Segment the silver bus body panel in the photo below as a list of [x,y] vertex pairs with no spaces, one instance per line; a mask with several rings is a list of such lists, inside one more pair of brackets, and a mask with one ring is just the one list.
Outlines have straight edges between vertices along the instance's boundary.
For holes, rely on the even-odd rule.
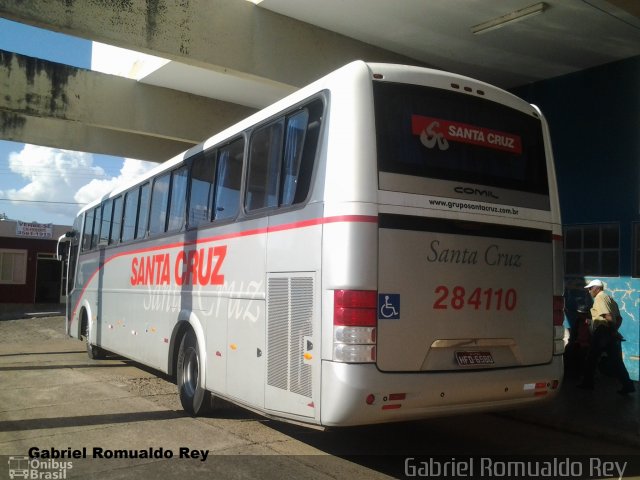
[[[379,275],[378,292],[399,295],[398,315],[391,319],[378,316],[378,367],[383,371],[461,370],[467,367],[456,364],[455,355],[456,350],[478,350],[492,353],[493,368],[513,367],[550,362],[553,351],[553,326],[549,318],[552,311],[552,254],[550,233],[547,242],[528,241],[491,237],[491,226],[483,224],[483,232],[472,231],[473,235],[445,233],[427,230],[430,225],[446,227],[449,220],[435,222],[427,220],[425,230],[413,226],[415,218],[424,219],[429,217],[401,216],[410,226],[379,228]],[[446,347],[441,346],[443,340],[457,340]]]
[[[349,426],[415,420],[432,417],[492,411],[546,401],[556,396],[559,390],[552,388],[552,382],[562,376],[563,365],[561,357],[554,357],[552,363],[527,367],[484,371],[409,373],[402,374],[381,372],[373,365],[362,364],[350,365],[327,361],[323,362],[322,374],[323,379],[321,424],[325,426]],[[368,395],[372,395],[376,398],[371,405],[366,402]],[[404,399],[394,401],[394,395],[405,394]]]

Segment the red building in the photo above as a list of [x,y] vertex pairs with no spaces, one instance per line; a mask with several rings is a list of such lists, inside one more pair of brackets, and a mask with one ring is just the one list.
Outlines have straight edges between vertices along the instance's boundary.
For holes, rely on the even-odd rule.
[[61,303],[65,301],[62,288],[63,282],[63,262],[57,259],[56,255],[57,239],[71,229],[71,226],[31,223],[3,219],[0,223],[0,304],[19,303],[24,304],[47,303]]

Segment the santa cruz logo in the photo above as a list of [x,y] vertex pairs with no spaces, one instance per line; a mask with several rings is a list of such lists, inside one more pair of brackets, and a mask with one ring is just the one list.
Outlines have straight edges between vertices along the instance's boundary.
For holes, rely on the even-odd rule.
[[423,145],[428,148],[434,148],[436,144],[440,150],[446,150],[449,148],[449,144],[443,133],[438,130],[440,123],[437,121],[433,121],[425,128],[421,131],[420,136],[420,140]]
[[440,151],[448,150],[451,142],[467,144],[518,154],[522,154],[522,141],[520,136],[514,134],[463,123],[418,115],[412,115],[412,134],[419,136],[421,142],[426,148],[433,149],[437,146]]

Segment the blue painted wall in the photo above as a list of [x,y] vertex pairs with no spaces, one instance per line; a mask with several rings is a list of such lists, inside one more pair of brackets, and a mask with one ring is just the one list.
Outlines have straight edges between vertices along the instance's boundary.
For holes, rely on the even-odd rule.
[[[512,90],[515,94],[540,107],[549,122],[553,145],[563,221],[564,225],[598,223],[620,223],[620,277],[601,279],[620,306],[624,320],[621,331],[626,340],[623,344],[625,363],[633,379],[639,380],[640,322],[640,278],[632,278],[633,250],[633,225],[640,220],[640,56],[525,86]],[[566,282],[569,297],[583,297],[584,277],[567,277]]]

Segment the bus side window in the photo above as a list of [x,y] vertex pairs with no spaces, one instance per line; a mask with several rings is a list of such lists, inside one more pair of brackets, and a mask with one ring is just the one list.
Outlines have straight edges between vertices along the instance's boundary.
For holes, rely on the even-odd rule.
[[244,143],[243,139],[239,139],[220,149],[218,155],[216,178],[215,205],[214,219],[218,220],[234,218],[238,214],[240,195],[244,147]]
[[149,234],[152,235],[162,233],[165,231],[169,198],[170,180],[170,172],[156,178],[153,183],[151,198],[151,202],[149,224]]
[[288,118],[285,137],[285,146],[282,170],[282,188],[281,188],[279,205],[284,206],[288,206],[293,204],[295,198],[299,174],[309,115],[308,110],[304,109]]
[[120,239],[122,219],[123,209],[123,196],[119,196],[113,200],[113,210],[111,230],[109,238],[109,245],[113,244],[118,243]]
[[94,214],[95,216],[93,232],[91,240],[91,244],[90,248],[92,249],[97,248],[99,241],[99,235],[101,226],[102,212],[102,205],[98,205],[94,210]]
[[85,218],[82,243],[82,252],[90,250],[91,246],[91,242],[94,224],[94,209],[85,212]]
[[139,187],[126,193],[124,204],[124,213],[122,231],[122,242],[126,242],[134,239],[135,235],[136,218],[139,194]]
[[171,195],[169,207],[169,213],[167,227],[167,231],[175,231],[179,230],[183,227],[185,220],[187,196],[188,177],[189,171],[188,166],[182,166],[171,173]]
[[148,226],[149,213],[150,193],[150,184],[146,183],[140,187],[140,198],[138,211],[136,233],[135,238],[138,239],[145,237]]
[[101,224],[99,241],[99,245],[107,245],[110,233],[112,216],[113,202],[111,198],[103,203],[102,208],[102,220]]
[[316,159],[322,120],[324,105],[321,100],[316,100],[308,105],[307,109],[308,113],[308,119],[306,127],[306,133],[302,147],[301,158],[299,162],[299,171],[297,172],[295,194],[292,203],[297,204],[305,201],[309,193],[314,165]]
[[195,157],[192,165],[190,185],[190,194],[188,220],[188,227],[195,227],[212,220],[212,208],[214,187],[215,165],[216,151],[208,151]]
[[258,130],[252,135],[250,147],[248,182],[245,204],[247,211],[278,206],[278,190],[281,170],[284,118],[276,122]]

